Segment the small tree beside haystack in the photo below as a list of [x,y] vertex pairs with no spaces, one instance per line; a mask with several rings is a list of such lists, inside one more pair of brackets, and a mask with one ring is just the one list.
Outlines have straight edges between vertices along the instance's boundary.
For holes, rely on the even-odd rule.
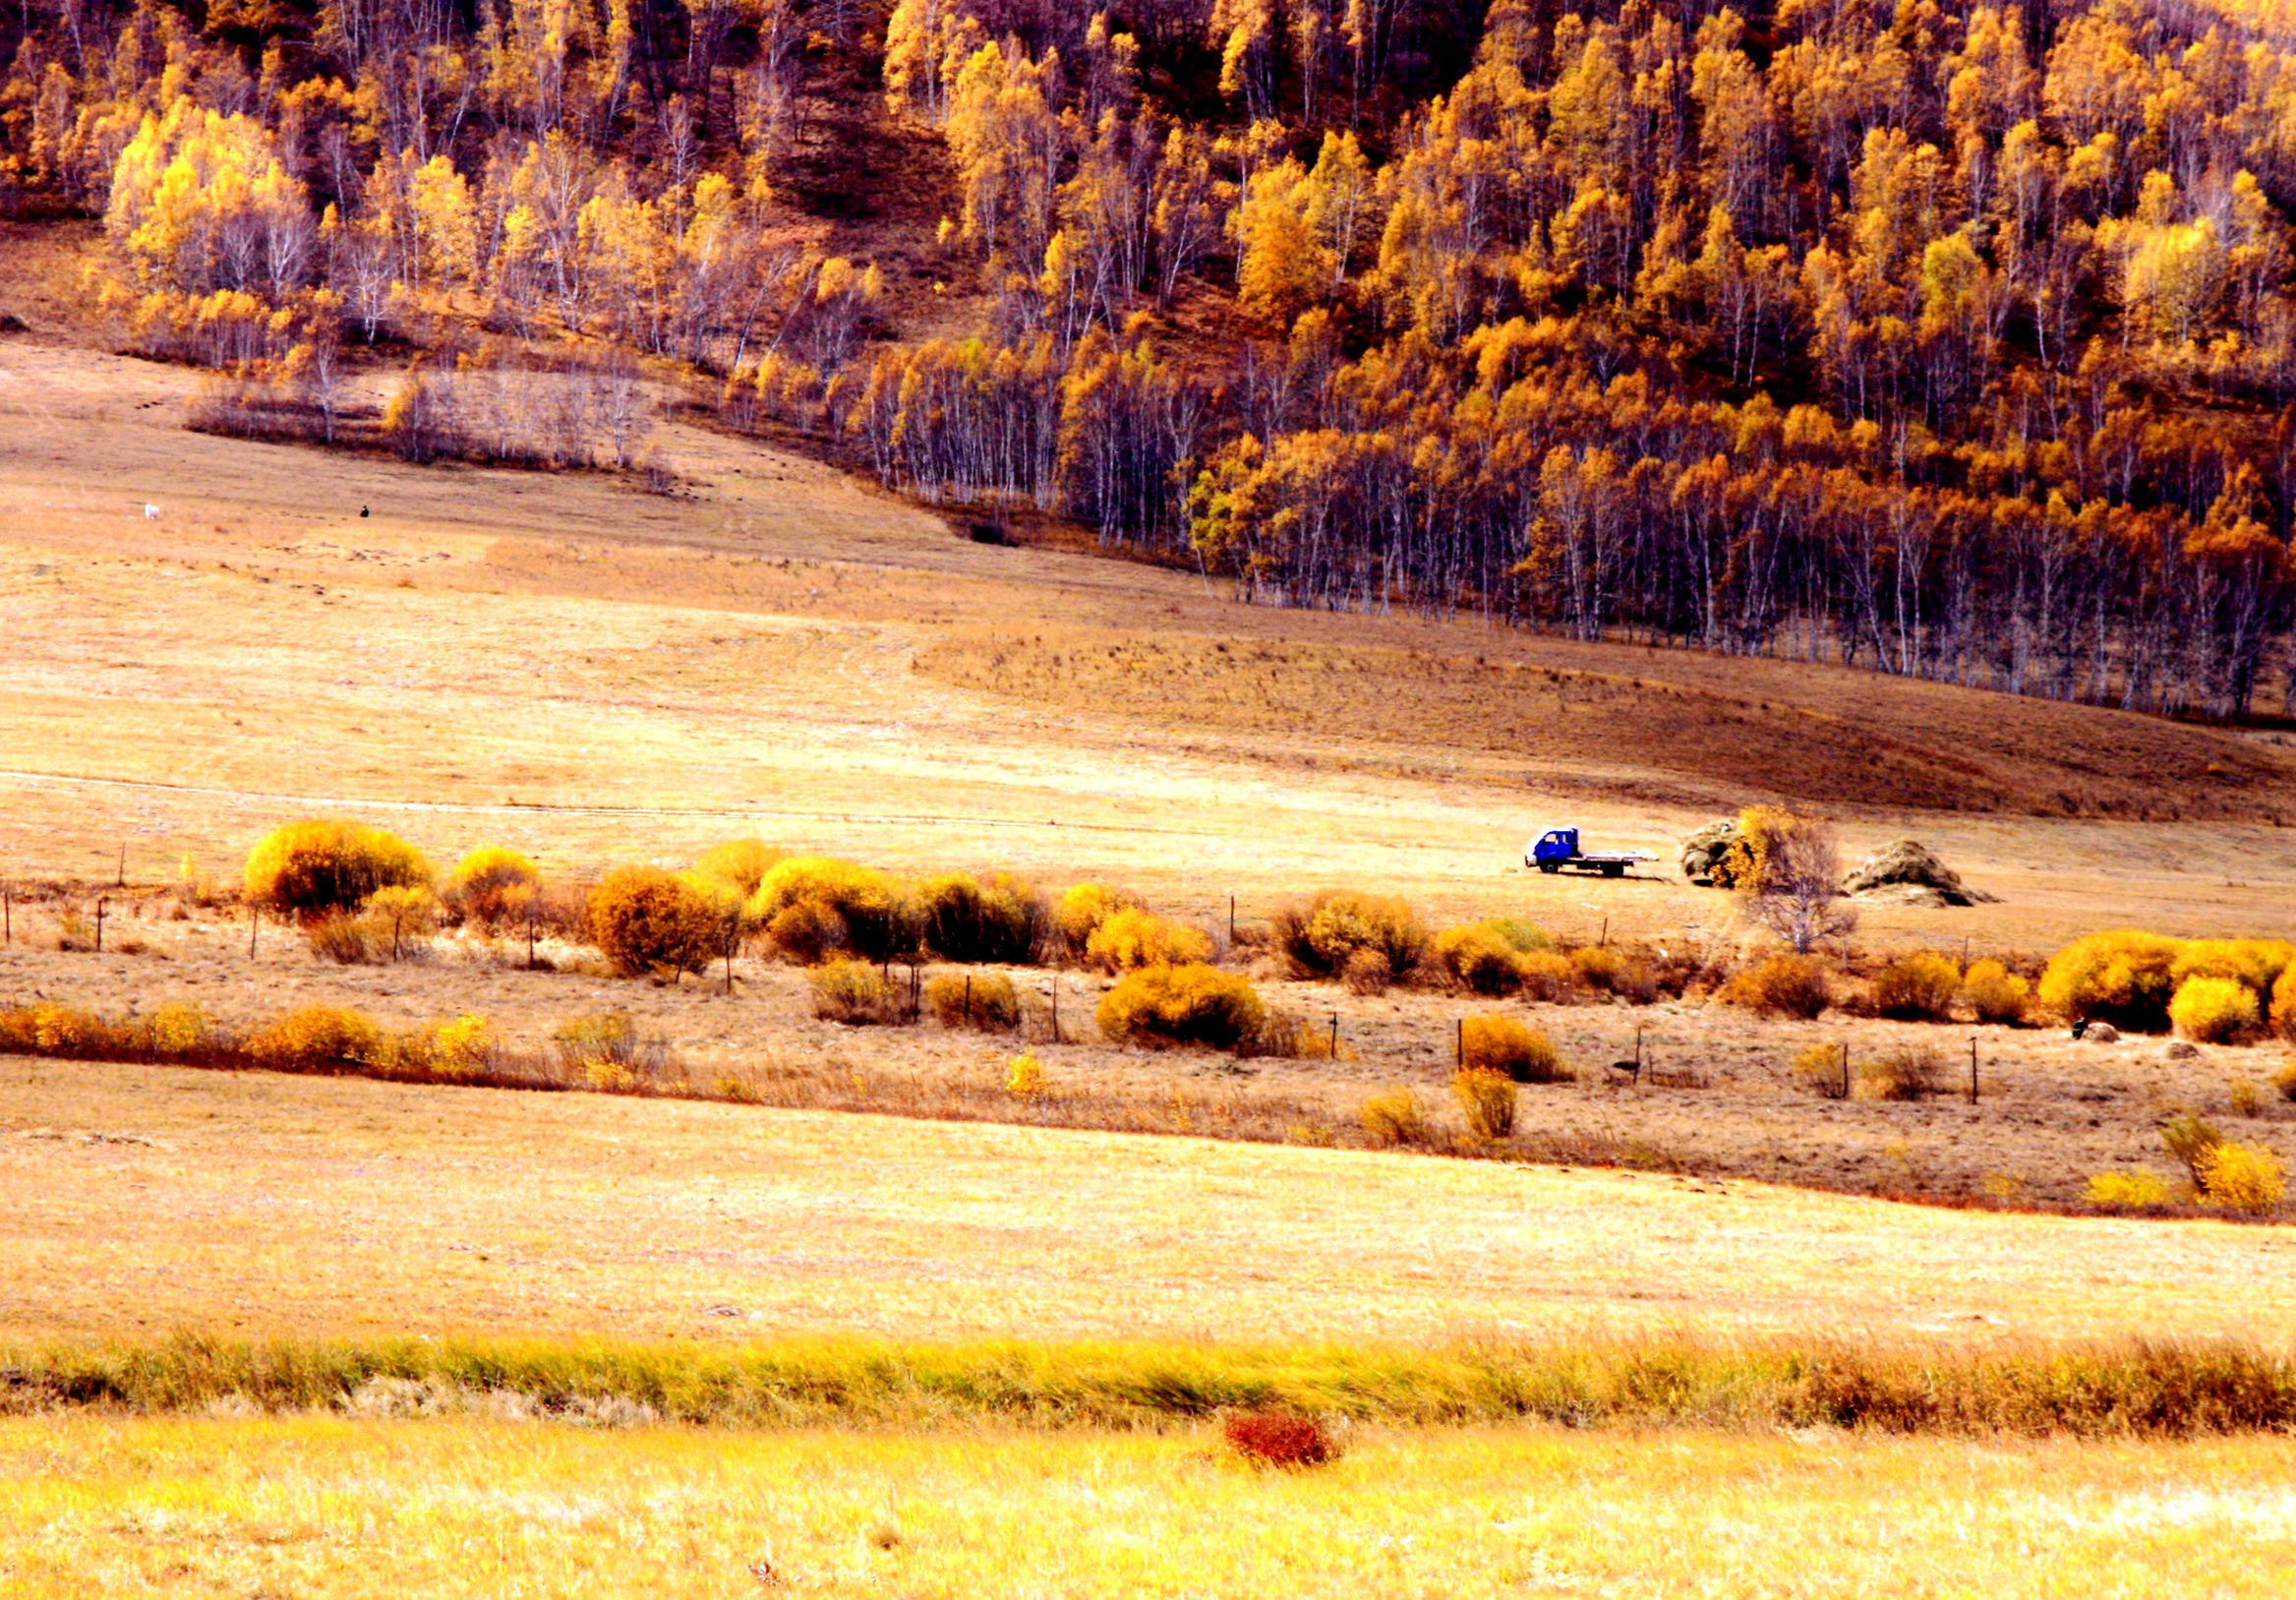
[[1837,835],[1829,822],[1771,807],[1750,807],[1740,818],[1739,837],[1732,847],[1727,876],[1747,918],[1783,939],[1799,956],[1823,939],[1846,937],[1857,924],[1856,909],[1843,902],[1843,867]]

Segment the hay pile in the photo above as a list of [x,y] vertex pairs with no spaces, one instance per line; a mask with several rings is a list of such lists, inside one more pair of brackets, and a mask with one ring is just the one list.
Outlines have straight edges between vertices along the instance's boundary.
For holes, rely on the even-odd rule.
[[1681,844],[1678,859],[1685,876],[1694,882],[1711,882],[1715,865],[1739,838],[1739,827],[1737,817],[1725,817],[1706,824],[1684,838]]
[[1844,891],[1860,899],[1887,904],[1941,906],[1962,906],[1994,901],[1999,897],[1970,887],[1919,841],[1903,838],[1885,846],[1862,861],[1845,880]]

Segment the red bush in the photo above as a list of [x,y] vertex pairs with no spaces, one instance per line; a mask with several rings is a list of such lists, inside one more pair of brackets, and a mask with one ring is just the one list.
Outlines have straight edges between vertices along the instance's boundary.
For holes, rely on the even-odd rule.
[[1281,1409],[1257,1409],[1232,1413],[1223,1422],[1223,1438],[1228,1447],[1254,1464],[1287,1468],[1302,1468],[1325,1464],[1338,1456],[1337,1444],[1320,1422],[1312,1416]]

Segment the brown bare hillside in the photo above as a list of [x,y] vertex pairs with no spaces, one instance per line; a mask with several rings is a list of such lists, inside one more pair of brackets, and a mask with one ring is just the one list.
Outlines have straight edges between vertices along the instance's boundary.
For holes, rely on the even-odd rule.
[[2225,734],[2087,707],[2045,703],[1823,668],[1510,638],[1488,650],[1358,648],[1316,640],[1177,638],[1145,632],[1069,631],[1022,635],[998,631],[959,633],[919,655],[921,673],[1030,701],[1238,730],[1482,751],[1520,759],[1526,771],[1611,767],[1599,786],[1628,797],[1684,804],[1729,804],[1748,793],[1839,805],[2173,819],[2233,816],[2278,823],[2296,802],[2296,768],[2281,751]]

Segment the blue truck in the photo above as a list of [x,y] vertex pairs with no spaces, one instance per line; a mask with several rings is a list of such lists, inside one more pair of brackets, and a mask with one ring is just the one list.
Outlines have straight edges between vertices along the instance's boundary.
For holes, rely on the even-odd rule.
[[1545,829],[1535,837],[1525,851],[1525,864],[1545,873],[1554,874],[1565,869],[1610,877],[1620,877],[1635,863],[1657,859],[1655,856],[1642,852],[1607,853],[1584,853],[1580,847],[1579,829],[1574,826],[1559,826]]

